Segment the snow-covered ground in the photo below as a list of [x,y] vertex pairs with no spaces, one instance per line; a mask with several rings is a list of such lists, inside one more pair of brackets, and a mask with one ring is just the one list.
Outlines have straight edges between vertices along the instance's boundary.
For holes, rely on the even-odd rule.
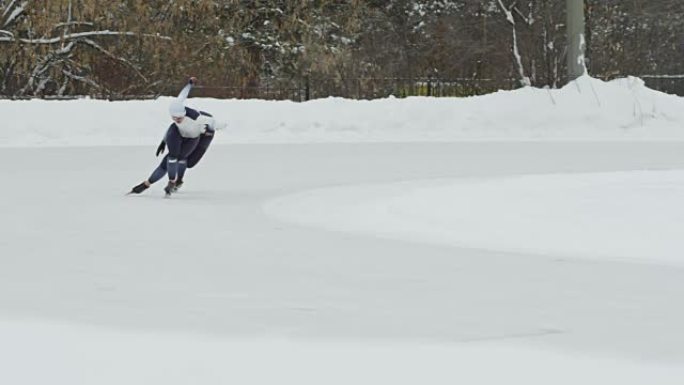
[[677,237],[684,215],[684,159],[682,99],[652,92],[633,79],[605,84],[585,78],[560,92],[530,89],[463,100],[414,99],[355,102],[334,99],[307,103],[196,100],[232,124],[198,167],[190,171],[182,191],[170,199],[162,199],[161,184],[140,196],[122,196],[157,164],[153,152],[166,123],[164,102],[1,102],[0,112],[23,117],[0,129],[0,161],[4,166],[0,203],[0,383],[15,384],[336,384],[579,384],[680,384],[684,374],[684,309],[683,242]]
[[[586,76],[558,90],[528,88],[469,98],[412,98],[357,101],[334,98],[298,103],[282,101],[190,99],[189,105],[212,113],[228,124],[227,134],[216,139],[222,143],[378,142],[454,141],[471,140],[614,140],[639,139],[684,140],[681,124],[684,119],[684,98],[664,94],[646,88],[642,80],[635,78],[619,79],[607,83]],[[59,101],[0,101],[0,114],[17,118],[0,131],[0,146],[47,146],[142,145],[157,142],[164,131],[162,127],[171,98],[161,98],[155,101],[112,102],[91,100]]]

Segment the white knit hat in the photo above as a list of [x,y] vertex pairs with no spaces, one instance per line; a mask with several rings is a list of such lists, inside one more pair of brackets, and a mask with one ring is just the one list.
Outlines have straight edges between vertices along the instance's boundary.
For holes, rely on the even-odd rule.
[[182,101],[177,99],[174,99],[171,103],[169,107],[169,112],[172,117],[181,117],[185,116],[186,113],[184,105]]

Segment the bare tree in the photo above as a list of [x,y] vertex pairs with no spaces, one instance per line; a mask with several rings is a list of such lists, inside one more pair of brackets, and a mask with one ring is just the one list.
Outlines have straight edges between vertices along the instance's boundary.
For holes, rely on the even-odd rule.
[[520,12],[517,8],[515,3],[509,6],[505,6],[502,0],[498,0],[498,3],[507,21],[510,25],[512,30],[511,41],[513,58],[514,64],[518,72],[519,79],[518,80],[522,86],[531,86],[531,80],[526,74],[519,48],[517,32],[517,26],[514,14],[520,15],[525,22],[529,25],[533,24],[533,19],[530,17],[526,17],[520,13]]
[[[15,95],[42,95],[48,86],[52,86],[56,94],[63,95],[73,81],[85,85],[85,90],[107,93],[111,92],[95,78],[88,69],[88,65],[81,60],[85,56],[95,54],[125,66],[142,82],[149,82],[133,62],[109,49],[105,43],[107,39],[124,37],[151,38],[157,40],[170,40],[170,37],[129,31],[118,31],[98,28],[98,23],[87,19],[78,19],[75,14],[75,7],[83,3],[76,0],[46,3],[35,1],[11,1],[1,9],[3,17],[3,29],[0,33],[0,44],[12,46],[30,55],[33,59],[26,73],[20,74],[22,83]],[[10,58],[5,64],[5,73],[16,67],[17,62]],[[88,49],[88,53],[82,56],[76,55],[79,49]],[[5,90],[10,79],[6,75],[3,84]],[[30,18],[29,11],[43,17]],[[58,15],[55,19],[50,15]]]
[[[564,0],[291,0],[106,0],[0,0],[0,94],[33,96],[92,94],[118,96],[134,94],[171,94],[186,75],[201,74],[205,88],[198,90],[207,96],[262,97],[291,97],[272,89],[297,90],[308,84],[313,97],[332,95],[355,97],[424,94],[426,81],[443,80],[462,95],[527,85],[558,87],[564,83],[567,66],[566,13]],[[588,64],[594,76],[642,75],[651,78],[668,74],[668,84],[674,84],[684,72],[684,52],[681,48],[684,25],[684,2],[678,0],[644,1],[586,0]]]

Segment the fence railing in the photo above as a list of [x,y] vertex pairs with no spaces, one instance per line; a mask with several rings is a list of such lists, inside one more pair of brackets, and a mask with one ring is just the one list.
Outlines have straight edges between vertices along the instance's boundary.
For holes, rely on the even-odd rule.
[[[342,79],[321,79],[310,78],[299,81],[265,80],[259,87],[239,87],[202,85],[193,94],[199,96],[222,98],[254,98],[274,100],[284,100],[304,101],[335,96],[359,99],[370,99],[383,98],[392,95],[399,98],[414,96],[441,97],[462,97],[486,94],[500,90],[509,90],[517,88],[518,84],[515,79],[427,78],[364,78]],[[684,75],[642,75],[641,77],[650,88],[667,93],[684,96]],[[607,80],[627,75],[614,75],[610,76],[596,76]]]
[[671,94],[682,96],[684,96],[684,75],[644,75],[640,76],[644,81],[646,85],[650,88]]
[[[264,79],[259,86],[241,86],[201,84],[192,92],[194,97],[210,97],[224,99],[244,99],[251,98],[271,100],[289,100],[301,102],[309,100],[330,97],[343,97],[357,99],[374,99],[387,97],[392,95],[399,98],[415,96],[438,97],[461,97],[486,94],[500,90],[509,90],[518,87],[515,79],[424,78],[354,78],[350,79],[314,78],[306,78],[301,80],[283,79]],[[642,75],[648,87],[664,92],[684,96],[684,75]],[[119,95],[111,93],[87,95],[92,98],[110,100],[152,99],[161,95],[157,94],[135,95]],[[57,100],[66,100],[78,98],[83,96],[36,96],[17,97],[0,95],[0,99],[28,99],[37,98]],[[606,80],[623,76],[621,75],[597,76]]]
[[298,81],[264,80],[260,86],[250,86],[240,87],[216,85],[199,85],[192,95],[203,97],[230,98],[255,98],[271,100],[284,100],[302,101],[330,97],[343,97],[357,99],[374,99],[387,97],[392,95],[396,97],[424,96],[435,97],[460,97],[478,95],[489,93],[502,89],[513,89],[516,85],[515,80],[475,79],[458,78],[454,79],[420,78],[363,78],[341,79],[322,79],[309,78]]

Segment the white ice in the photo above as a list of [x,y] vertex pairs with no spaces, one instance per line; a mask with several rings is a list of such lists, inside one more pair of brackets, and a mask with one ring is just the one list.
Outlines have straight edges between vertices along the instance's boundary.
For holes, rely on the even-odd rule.
[[267,205],[268,212],[281,219],[336,230],[367,233],[371,235],[473,248],[564,257],[600,258],[638,262],[684,265],[684,242],[681,226],[684,221],[684,171],[644,171],[579,174],[560,174],[409,182],[390,184],[328,188],[281,198]]

